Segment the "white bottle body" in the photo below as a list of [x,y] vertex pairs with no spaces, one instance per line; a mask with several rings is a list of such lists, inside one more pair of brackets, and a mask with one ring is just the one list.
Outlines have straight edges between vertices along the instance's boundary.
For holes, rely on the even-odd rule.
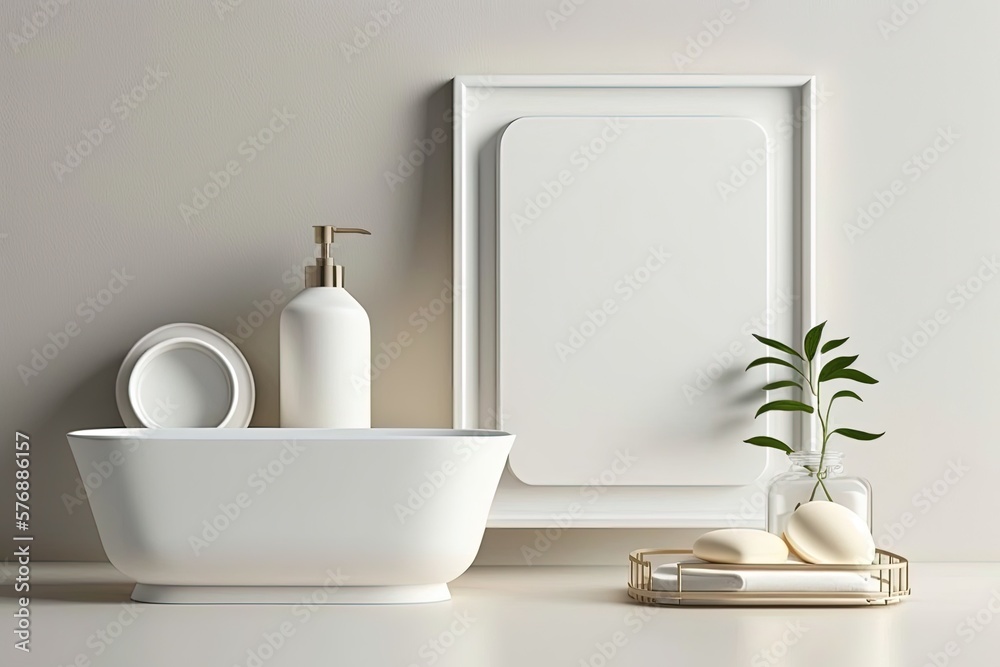
[[370,360],[371,342],[369,317],[363,307],[343,287],[307,287],[292,299],[284,308],[280,317],[280,427],[349,428],[371,428]]

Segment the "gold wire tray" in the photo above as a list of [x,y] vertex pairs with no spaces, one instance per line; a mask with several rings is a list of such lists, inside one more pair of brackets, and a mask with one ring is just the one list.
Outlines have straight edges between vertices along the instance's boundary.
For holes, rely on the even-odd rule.
[[[667,556],[691,557],[691,550],[641,549],[629,553],[630,575],[628,585],[628,596],[642,603],[662,605],[695,606],[862,606],[888,605],[896,603],[910,595],[908,561],[900,556],[880,549],[876,550],[876,561],[871,565],[738,565],[695,562],[679,563],[677,558]],[[701,573],[708,571],[769,571],[802,572],[806,569],[815,572],[831,572],[842,571],[867,573],[880,584],[878,590],[841,592],[825,591],[706,591],[684,590],[684,571],[694,568]],[[661,564],[677,562],[677,591],[653,591],[653,570]]]

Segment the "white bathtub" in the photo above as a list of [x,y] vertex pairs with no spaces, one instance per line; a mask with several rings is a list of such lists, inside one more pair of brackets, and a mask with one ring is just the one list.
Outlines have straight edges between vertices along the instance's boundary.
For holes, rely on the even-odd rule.
[[72,432],[68,436],[108,558],[118,570],[137,581],[132,599],[148,602],[209,603],[213,602],[366,603],[428,602],[450,599],[447,584],[470,567],[481,543],[489,509],[515,436],[498,431],[283,429],[103,429]]

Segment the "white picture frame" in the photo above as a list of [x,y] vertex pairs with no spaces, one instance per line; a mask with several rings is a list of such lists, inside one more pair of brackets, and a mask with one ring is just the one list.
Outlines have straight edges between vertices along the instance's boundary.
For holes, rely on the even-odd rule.
[[[773,222],[782,238],[777,256],[768,258],[769,270],[780,271],[779,288],[795,297],[777,330],[769,324],[763,335],[800,338],[807,327],[814,323],[815,113],[822,101],[813,76],[801,75],[493,75],[456,77],[454,84],[454,276],[456,291],[454,310],[453,420],[455,428],[495,428],[503,425],[497,411],[496,147],[500,133],[511,122],[524,116],[660,116],[680,115],[733,116],[754,119],[773,134],[776,143],[768,177],[773,183]],[[788,467],[784,454],[766,449],[764,470],[753,483],[741,486],[619,485],[602,482],[582,486],[526,485],[508,469],[501,480],[490,516],[490,527],[676,527],[763,526],[765,488],[769,479]],[[811,422],[779,415],[783,420],[768,420],[768,432],[796,440],[812,437]]]

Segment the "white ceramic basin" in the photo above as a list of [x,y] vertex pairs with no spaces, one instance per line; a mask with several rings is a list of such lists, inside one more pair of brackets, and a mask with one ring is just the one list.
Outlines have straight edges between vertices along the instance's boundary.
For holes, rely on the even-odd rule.
[[79,430],[68,434],[107,556],[115,567],[138,582],[132,597],[139,601],[196,603],[215,602],[362,603],[426,602],[450,599],[446,584],[470,567],[481,544],[489,509],[515,436],[497,431],[370,429],[117,429]]

